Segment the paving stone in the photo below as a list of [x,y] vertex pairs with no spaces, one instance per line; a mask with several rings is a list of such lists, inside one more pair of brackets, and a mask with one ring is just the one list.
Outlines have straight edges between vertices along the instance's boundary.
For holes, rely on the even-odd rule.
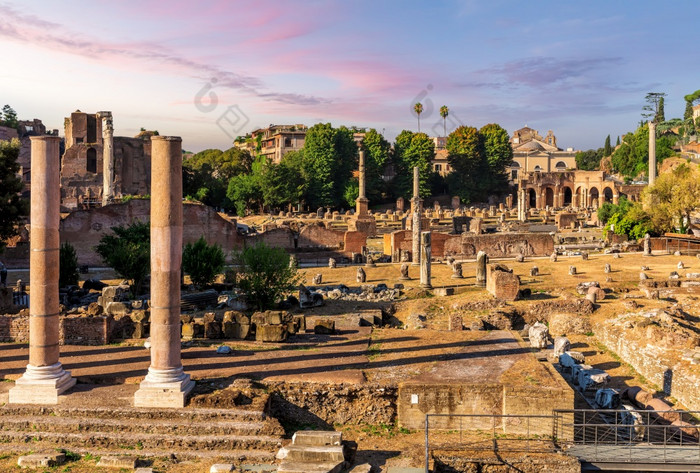
[[233,464],[215,464],[210,467],[210,473],[227,473],[234,472],[235,468]]

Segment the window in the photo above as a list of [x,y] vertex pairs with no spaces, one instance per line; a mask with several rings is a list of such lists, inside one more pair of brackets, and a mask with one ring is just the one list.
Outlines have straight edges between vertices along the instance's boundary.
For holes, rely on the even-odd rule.
[[440,172],[442,169],[441,164],[435,164],[434,167],[436,172]]
[[77,143],[83,143],[83,138],[76,138],[75,141]]
[[89,148],[87,151],[87,155],[86,168],[87,172],[96,173],[97,171],[97,154],[95,148]]
[[287,147],[292,147],[292,138],[290,137],[285,137],[284,142],[284,146]]
[[538,165],[536,165],[534,169],[534,172],[541,172],[541,167]]
[[511,170],[511,180],[517,180],[518,175],[518,171],[516,170]]
[[562,171],[566,170],[567,166],[563,161],[559,161],[556,165],[555,167],[557,171]]

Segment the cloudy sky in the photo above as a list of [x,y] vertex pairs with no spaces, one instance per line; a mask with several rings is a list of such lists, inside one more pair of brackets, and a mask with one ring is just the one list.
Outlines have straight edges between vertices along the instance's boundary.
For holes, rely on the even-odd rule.
[[448,131],[461,124],[477,126],[496,121],[510,132],[527,124],[543,133],[552,128],[560,146],[581,149],[601,146],[607,133],[614,137],[636,127],[647,91],[667,92],[666,117],[683,116],[683,96],[700,88],[700,65],[696,52],[700,1],[614,1],[395,0],[203,1],[0,1],[0,104],[11,103],[22,119],[39,118],[50,128],[62,129],[63,118],[76,109],[88,112],[113,110],[116,135],[133,136],[142,127],[182,137],[184,149],[229,148],[233,137],[270,124],[317,123],[378,128],[391,139],[403,129],[418,129],[412,105],[419,100],[425,105],[420,127],[432,135],[443,134],[439,106],[449,106]]

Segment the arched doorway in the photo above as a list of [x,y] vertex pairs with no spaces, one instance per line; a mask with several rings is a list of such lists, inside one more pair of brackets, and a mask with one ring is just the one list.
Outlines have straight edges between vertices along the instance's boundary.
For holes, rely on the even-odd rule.
[[596,187],[592,187],[589,192],[589,207],[592,207],[597,208],[599,204],[599,192],[597,188]]
[[604,202],[608,203],[612,203],[613,197],[613,192],[611,188],[607,187],[603,190],[603,194]]
[[536,198],[536,192],[534,189],[530,188],[529,190],[528,188],[528,207],[531,208],[536,208],[537,199]]
[[554,192],[552,188],[548,186],[545,190],[545,206],[554,207]]
[[567,206],[571,206],[572,202],[572,192],[571,188],[567,187],[563,187],[563,201],[562,206],[567,207]]

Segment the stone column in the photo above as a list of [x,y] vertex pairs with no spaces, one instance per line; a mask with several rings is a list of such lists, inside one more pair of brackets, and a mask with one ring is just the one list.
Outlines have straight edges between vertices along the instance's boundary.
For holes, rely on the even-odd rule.
[[151,203],[151,346],[151,365],[134,398],[136,407],[184,407],[187,396],[194,386],[189,375],[184,373],[181,361],[180,296],[180,278],[183,230],[182,184],[182,158],[181,141],[180,137],[152,136]]
[[105,206],[114,198],[114,164],[113,141],[113,124],[111,111],[102,111],[97,114],[102,121],[103,155],[103,188],[102,205]]
[[422,208],[419,190],[419,169],[416,165],[414,168],[413,193],[413,198],[411,199],[412,213],[412,265],[419,265],[421,257],[420,241],[421,229]]
[[366,198],[365,189],[366,176],[365,165],[365,160],[364,151],[360,149],[359,154],[359,194],[356,200],[356,213],[358,217],[364,217],[368,215],[368,199]]
[[540,209],[543,207],[542,204],[542,197],[541,199],[542,194],[542,190],[541,185],[537,187],[536,194],[536,203],[535,208],[539,210]]
[[60,184],[59,151],[60,138],[56,136],[37,136],[31,138],[32,175],[30,245],[30,275],[29,362],[25,372],[9,393],[9,403],[44,404],[57,404],[59,395],[71,388],[76,382],[62,366],[59,360],[59,227]]
[[482,287],[486,287],[486,281],[487,277],[486,268],[489,260],[487,255],[484,251],[480,251],[477,253],[476,266],[476,282],[477,286]]
[[656,167],[656,125],[653,121],[649,121],[649,169],[648,173],[650,186],[654,184],[656,179],[657,172]]
[[431,280],[431,231],[425,231],[420,234],[421,249],[420,247],[421,254],[420,267],[420,287],[426,289],[432,289]]

